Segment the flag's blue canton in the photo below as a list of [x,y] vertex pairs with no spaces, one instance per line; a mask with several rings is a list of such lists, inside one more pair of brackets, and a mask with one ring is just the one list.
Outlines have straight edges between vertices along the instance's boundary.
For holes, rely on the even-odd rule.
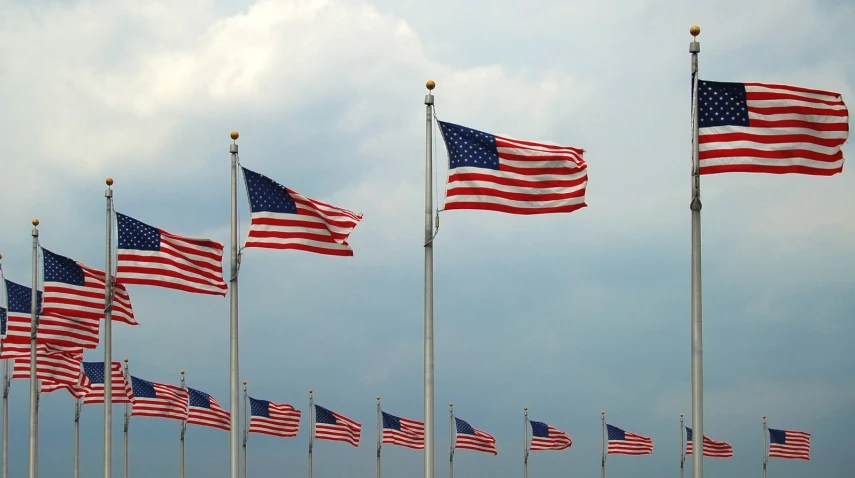
[[104,362],[82,362],[84,374],[89,378],[89,381],[93,384],[104,384]]
[[770,443],[783,445],[786,444],[786,430],[768,429],[770,437]]
[[270,401],[260,400],[249,397],[251,410],[251,416],[259,416],[267,418],[270,418],[269,409]]
[[465,421],[455,417],[457,433],[472,435],[476,435],[474,428],[469,424]]
[[540,437],[547,438],[549,437],[548,427],[546,423],[534,421],[530,421],[532,429],[532,436],[536,437]]
[[698,85],[699,105],[699,127],[732,126],[749,127],[746,90],[744,84],[740,83],[720,82],[713,82],[700,80]]
[[242,167],[250,203],[251,212],[268,212],[294,214],[298,214],[297,207],[295,202],[285,187],[265,176],[254,172]]
[[625,432],[621,429],[607,424],[607,432],[608,440],[625,440]]
[[687,427],[686,426],[687,437],[687,441],[692,441],[693,437],[692,429]]
[[396,416],[392,415],[382,411],[382,415],[383,427],[385,429],[391,429],[400,431],[401,427],[400,418]]
[[319,423],[329,424],[331,425],[338,424],[334,416],[331,411],[325,408],[315,404],[315,421]]
[[189,406],[194,407],[204,408],[211,409],[210,395],[206,393],[190,388],[188,388],[189,396]]
[[150,398],[154,399],[158,397],[152,383],[148,381],[131,376],[132,388],[133,393],[135,397],[140,398]]
[[5,336],[7,331],[7,313],[5,308],[0,307],[0,335],[1,335]]
[[[10,281],[5,279],[6,287],[8,312],[31,314],[32,308],[32,289]],[[37,291],[37,313],[41,316],[42,308],[41,310],[42,295],[42,291]]]
[[85,278],[83,269],[73,260],[67,257],[56,254],[42,248],[44,263],[44,282],[58,282],[80,286],[85,286]]
[[449,169],[460,167],[475,167],[499,170],[499,158],[496,143],[496,139],[493,135],[455,124],[439,122],[448,151],[449,157]]
[[161,236],[158,229],[122,214],[116,213],[117,218],[118,238],[118,249],[130,249],[154,251],[159,251]]

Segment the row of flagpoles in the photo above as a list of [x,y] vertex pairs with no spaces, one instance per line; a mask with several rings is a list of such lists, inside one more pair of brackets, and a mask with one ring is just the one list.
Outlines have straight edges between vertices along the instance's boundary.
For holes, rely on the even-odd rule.
[[[239,164],[236,132],[231,133],[231,208],[228,284],[223,278],[223,245],[213,240],[179,236],[113,210],[112,178],[107,180],[106,201],[105,268],[103,272],[39,247],[38,219],[32,222],[32,287],[5,281],[9,323],[2,344],[0,358],[30,357],[30,478],[38,477],[38,395],[51,387],[71,389],[82,386],[69,377],[39,378],[36,358],[51,356],[69,360],[98,345],[100,320],[104,321],[104,359],[101,370],[104,377],[112,375],[112,320],[135,326],[126,285],[154,286],[194,293],[230,297],[229,421],[231,478],[240,477],[240,420],[238,272],[243,248],[285,249],[336,256],[354,255],[346,240],[363,215],[303,195]],[[699,27],[692,27],[692,153],[691,226],[692,234],[691,341],[693,450],[704,450],[701,304],[700,175],[735,172],[829,176],[843,172],[842,145],[848,137],[848,111],[839,93],[785,85],[705,81],[698,77]],[[437,120],[449,157],[449,172],[443,210],[478,210],[520,215],[569,213],[586,207],[587,166],[581,148],[508,138]],[[433,245],[438,229],[438,214],[434,223],[433,171],[434,81],[429,81],[426,103],[424,326],[424,477],[434,478],[434,422]],[[112,448],[112,380],[104,380],[104,478],[111,478]],[[249,235],[242,249],[238,243],[238,178],[243,175],[251,212]],[[693,460],[693,477],[703,478],[703,454]],[[39,291],[39,256],[44,273],[44,291]],[[115,232],[119,240],[115,247],[112,241]]]

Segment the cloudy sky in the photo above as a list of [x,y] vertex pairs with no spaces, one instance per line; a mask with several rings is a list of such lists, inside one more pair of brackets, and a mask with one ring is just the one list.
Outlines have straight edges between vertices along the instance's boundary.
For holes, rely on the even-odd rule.
[[[180,2],[3,0],[0,4],[0,87],[4,90],[1,254],[7,279],[30,282],[30,220],[38,217],[43,247],[103,268],[104,177],[115,177],[115,210],[175,233],[229,242],[229,131],[238,129],[242,164],[307,195],[361,212],[366,216],[350,238],[356,256],[344,259],[306,253],[248,250],[241,271],[241,375],[252,396],[307,408],[307,390],[314,389],[317,402],[364,424],[360,447],[322,441],[315,447],[315,477],[373,476],[376,434],[374,397],[381,394],[385,411],[406,417],[422,418],[424,82],[434,79],[437,117],[497,134],[584,147],[589,167],[588,208],[566,215],[523,217],[472,211],[443,212],[435,249],[437,476],[447,476],[448,402],[454,402],[456,415],[498,438],[499,456],[459,450],[454,459],[457,476],[517,477],[522,472],[522,411],[568,432],[575,442],[569,451],[532,454],[530,476],[590,476],[600,471],[600,410],[611,424],[654,438],[653,456],[608,458],[609,476],[675,477],[679,461],[679,412],[690,418],[689,25],[700,24],[702,79],[787,83],[841,92],[848,102],[855,97],[855,63],[848,45],[855,44],[855,4],[841,0],[640,0],[417,1],[184,0]],[[855,175],[847,168],[837,177],[718,175],[703,178],[705,434],[734,444],[734,459],[705,461],[708,473],[740,478],[761,472],[763,414],[771,426],[812,432],[812,461],[771,460],[770,477],[851,477],[852,429],[855,425],[855,361],[850,340],[855,331]],[[134,376],[178,384],[179,369],[187,369],[187,385],[209,392],[228,409],[228,299],[141,286],[129,287],[139,327],[114,326],[114,358],[129,357]],[[132,477],[169,476],[177,472],[179,422],[135,417],[130,431]],[[63,392],[41,397],[40,476],[71,476],[73,400]],[[304,423],[297,438],[249,437],[249,476],[304,475],[308,433]],[[191,425],[187,438],[187,477],[228,477],[228,432]],[[27,380],[14,380],[10,396],[10,476],[27,472]],[[103,407],[87,405],[82,416],[82,476],[101,476]],[[422,452],[389,446],[384,448],[384,478],[421,476]],[[114,408],[114,477],[121,472],[121,407]],[[441,204],[447,155],[439,140],[436,158]],[[241,188],[243,239],[249,210]],[[100,347],[85,354],[89,362],[104,359]]]

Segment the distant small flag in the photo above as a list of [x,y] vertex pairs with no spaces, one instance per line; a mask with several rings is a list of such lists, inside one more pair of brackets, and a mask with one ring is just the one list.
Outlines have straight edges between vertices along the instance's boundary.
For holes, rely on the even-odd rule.
[[[90,267],[66,257],[42,248],[44,271],[44,290],[42,302],[43,314],[61,316],[80,319],[103,319],[105,304],[105,274],[101,271]],[[113,301],[112,320],[136,326],[129,295],[124,285],[115,283]]]
[[280,437],[296,437],[298,433],[301,416],[301,411],[288,404],[278,404],[268,401],[255,399],[249,396],[251,415],[248,432],[264,434]]
[[382,411],[382,443],[402,446],[414,449],[424,449],[424,426],[423,422],[408,419],[395,416]]
[[[41,309],[42,297],[42,292],[37,290],[37,296],[39,320],[37,343],[68,349],[86,348],[91,349],[97,347],[99,340],[99,321],[95,319],[79,319],[45,315]],[[25,346],[28,355],[31,335],[31,288],[6,280],[6,286],[8,305],[7,335],[4,341],[4,358],[8,356],[14,346],[7,349],[6,345],[16,344]]]
[[487,433],[476,429],[464,420],[455,417],[456,425],[456,437],[454,449],[467,449],[482,452],[490,453],[497,455],[496,441],[494,437]]
[[608,443],[607,454],[640,455],[652,454],[654,446],[652,439],[644,436],[625,431],[617,427],[607,424],[607,429]]
[[363,216],[343,208],[309,198],[286,187],[261,174],[242,167],[250,204],[251,216],[250,228],[245,247],[280,249],[293,249],[326,255],[353,256],[353,251],[346,241]]
[[770,439],[768,456],[778,458],[810,460],[811,434],[803,431],[772,429],[768,429]]
[[344,416],[315,404],[315,438],[317,439],[346,442],[354,446],[358,446],[361,433],[361,424],[358,423]]
[[[725,442],[712,440],[704,435],[703,440],[703,456],[707,457],[728,458],[733,457],[733,449],[731,445]],[[690,456],[693,452],[693,434],[691,428],[685,427],[687,433],[686,454]]]
[[848,110],[839,93],[778,84],[719,82],[698,80],[699,106],[699,152],[700,174],[736,172],[783,174],[789,173],[827,176],[842,172],[844,160],[841,148],[848,138]]
[[181,387],[149,381],[132,376],[131,377],[134,398],[132,402],[132,416],[160,417],[181,420],[186,420],[188,416],[188,392]]
[[211,395],[188,387],[189,395],[189,413],[187,423],[196,425],[212,427],[222,429],[227,431],[231,431],[229,412],[225,411]]
[[[38,345],[37,350],[36,371],[38,380],[42,381],[42,392],[46,393],[61,388],[82,386],[89,388],[89,383],[82,371],[81,361],[83,356],[83,349],[77,349],[76,351],[58,350],[45,345]],[[26,355],[14,359],[12,379],[30,379],[30,357]]]
[[[85,395],[83,404],[104,404],[105,400],[105,396],[104,385],[105,381],[104,370],[104,362],[82,362],[84,372],[91,383],[91,390]],[[117,404],[132,403],[134,396],[131,386],[125,378],[122,368],[121,362],[113,361],[111,367],[112,403]]]
[[175,289],[187,292],[225,296],[229,288],[223,280],[222,267],[223,245],[213,240],[182,237],[151,226],[125,215],[116,213],[118,228],[117,279],[120,283],[146,285]]
[[542,422],[533,421],[529,421],[532,429],[532,435],[530,447],[530,451],[545,450],[563,450],[571,447],[572,441],[566,432],[557,429]]
[[586,207],[585,197],[588,178],[583,149],[515,139],[494,135],[455,124],[439,121],[440,128],[449,154],[449,163],[446,198],[444,210],[469,209],[488,210],[514,214],[525,214],[567,213]]
[[4,307],[0,307],[0,338],[5,338],[6,334],[7,326],[7,309]]

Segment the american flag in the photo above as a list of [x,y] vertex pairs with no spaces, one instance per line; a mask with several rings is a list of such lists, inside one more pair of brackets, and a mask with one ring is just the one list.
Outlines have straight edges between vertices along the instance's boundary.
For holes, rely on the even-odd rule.
[[[68,349],[85,348],[91,349],[97,347],[99,340],[99,321],[95,319],[78,319],[65,317],[45,315],[41,309],[42,291],[37,291],[38,312],[39,318],[37,343]],[[17,348],[13,344],[20,346],[26,345],[26,353],[29,353],[29,347],[31,332],[31,288],[6,280],[6,285],[8,309],[7,335],[4,341],[4,345],[13,345],[8,350],[4,347],[4,359],[10,353],[12,348]]]
[[229,412],[225,411],[211,395],[188,387],[189,395],[189,414],[187,419],[187,423],[197,425],[212,427],[230,431],[230,416]]
[[213,240],[182,237],[151,226],[125,215],[116,213],[118,229],[118,245],[116,278],[120,283],[147,285],[175,289],[187,292],[225,296],[228,288],[223,279],[222,266],[223,245]]
[[7,309],[4,307],[0,307],[0,338],[5,338],[6,334],[7,326]]
[[514,139],[490,134],[459,125],[440,121],[439,125],[449,154],[449,165],[446,198],[444,210],[471,209],[488,210],[514,214],[567,213],[586,207],[585,198],[588,177],[582,149]]
[[[105,400],[104,391],[105,376],[104,373],[104,362],[82,362],[84,374],[86,375],[91,383],[91,389],[85,394],[83,405],[94,404],[104,404]],[[134,397],[132,387],[125,378],[122,368],[121,362],[115,361],[111,364],[112,404],[132,403]]]
[[188,416],[188,392],[181,387],[149,381],[131,376],[131,380],[133,392],[132,409],[132,416],[142,416],[168,418],[180,420],[186,420]]
[[249,396],[251,415],[248,432],[264,434],[280,437],[296,437],[298,433],[301,416],[301,411],[288,404],[278,404],[268,401],[255,399]]
[[[733,456],[733,449],[731,445],[725,442],[719,441],[715,441],[705,436],[703,438],[703,456],[708,457],[729,458]],[[685,426],[687,435],[686,452],[687,455],[691,455],[693,451],[693,436],[692,429]]]
[[778,84],[719,82],[698,80],[699,108],[699,161],[701,174],[736,172],[783,174],[789,173],[827,176],[842,172],[844,160],[841,147],[848,137],[848,110],[839,93]]
[[608,441],[607,454],[640,455],[652,454],[654,446],[653,442],[650,438],[640,435],[625,431],[617,427],[607,424],[607,433]]
[[[43,314],[61,316],[79,319],[104,319],[106,285],[103,272],[42,248],[44,271],[44,290],[42,302]],[[115,283],[113,301],[112,320],[136,326],[129,295],[124,285]]]
[[795,459],[799,459],[810,460],[810,440],[811,434],[803,431],[772,429],[768,429],[770,439],[768,457]]
[[414,449],[424,449],[424,426],[423,422],[408,419],[389,414],[382,411],[382,443],[402,446]]
[[[57,349],[44,345],[38,345],[37,349],[36,368],[37,378],[43,382],[41,392],[46,393],[62,388],[75,387],[82,387],[88,390],[90,384],[87,377],[82,373],[81,361],[83,357],[83,349],[71,350]],[[30,379],[30,359],[28,355],[14,358],[12,379]]]
[[533,421],[529,421],[532,429],[532,435],[530,447],[530,451],[545,450],[563,450],[571,447],[572,441],[566,432],[557,429],[542,422]]
[[497,455],[496,441],[494,437],[487,433],[473,428],[470,424],[463,420],[455,417],[456,425],[456,437],[454,449],[466,449],[489,453]]
[[361,433],[361,424],[339,414],[315,404],[315,438],[317,439],[346,442],[354,446],[358,446]]
[[244,175],[251,211],[251,222],[245,248],[295,249],[320,254],[342,256],[353,256],[353,251],[346,240],[364,216],[342,208],[306,197],[260,174],[242,167]]

